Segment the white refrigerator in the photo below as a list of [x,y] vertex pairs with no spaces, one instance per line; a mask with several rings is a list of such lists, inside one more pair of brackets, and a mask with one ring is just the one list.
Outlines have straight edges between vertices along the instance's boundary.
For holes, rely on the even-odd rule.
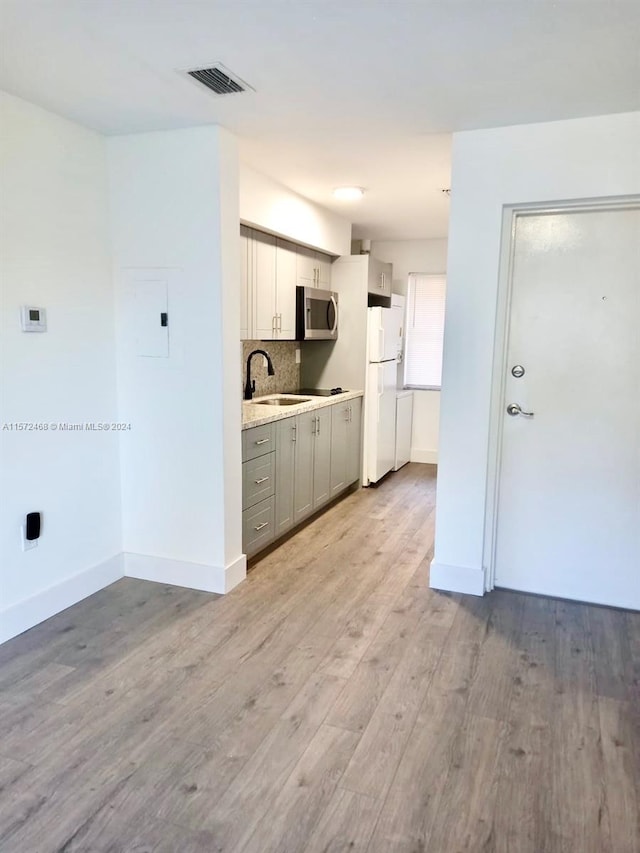
[[398,337],[401,333],[401,328],[398,324],[398,314],[388,308],[374,307],[368,309],[368,357],[365,405],[364,456],[364,485],[378,482],[384,475],[393,469],[395,461],[395,440]]

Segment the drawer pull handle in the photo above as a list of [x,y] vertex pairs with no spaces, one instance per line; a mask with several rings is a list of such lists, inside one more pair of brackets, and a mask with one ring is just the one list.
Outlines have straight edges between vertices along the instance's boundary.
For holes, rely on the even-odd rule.
[[255,532],[259,531],[270,524],[269,523],[268,521],[266,522],[264,522],[254,527]]
[[254,481],[256,485],[262,484],[263,483],[269,480],[271,478],[268,476],[265,477],[257,479]]
[[270,440],[270,438],[262,438],[264,439],[256,440],[255,443],[257,445],[261,445],[269,442]]

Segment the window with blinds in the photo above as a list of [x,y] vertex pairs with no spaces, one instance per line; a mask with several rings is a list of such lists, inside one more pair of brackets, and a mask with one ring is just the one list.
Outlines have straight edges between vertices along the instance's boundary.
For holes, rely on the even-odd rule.
[[444,320],[445,308],[446,275],[442,274],[438,275],[411,273],[408,281],[404,381],[406,387],[422,389],[440,389],[441,385]]

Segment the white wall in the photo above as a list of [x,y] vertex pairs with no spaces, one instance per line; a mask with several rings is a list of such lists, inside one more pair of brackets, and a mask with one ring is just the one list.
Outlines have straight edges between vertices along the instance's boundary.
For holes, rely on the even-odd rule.
[[[237,151],[234,138],[217,126],[135,135],[109,139],[114,264],[118,296],[118,359],[120,419],[133,425],[121,438],[124,549],[127,575],[223,592],[244,578],[246,566],[241,540],[241,420],[240,369],[240,264]],[[155,269],[158,277],[168,278],[169,358],[147,358],[137,355],[132,280],[142,269]]]
[[[117,417],[113,292],[109,251],[107,177],[105,147],[102,137],[10,95],[0,93],[0,234],[1,309],[0,314],[0,423],[113,422]],[[57,430],[18,432],[0,428],[0,642],[15,635],[116,579],[122,574],[118,445],[116,433]],[[37,548],[23,553],[18,529],[28,511],[43,512],[43,532]],[[29,335],[20,331],[19,309],[24,303],[47,308],[48,332]]]
[[[425,240],[390,241],[373,241],[371,245],[371,254],[381,260],[393,263],[393,292],[407,295],[407,279],[410,273],[445,273],[447,268],[447,239],[427,239]],[[440,391],[415,390],[414,398],[411,461],[434,463],[438,460],[440,403]]]
[[640,112],[454,134],[452,198],[449,244],[447,306],[441,423],[435,558],[430,575],[432,586],[481,594],[484,588],[484,535],[489,443],[490,405],[503,206],[509,205],[624,196],[640,193]]
[[351,224],[338,215],[312,202],[266,176],[241,163],[240,170],[240,218],[246,224],[337,256],[349,254],[351,241]]

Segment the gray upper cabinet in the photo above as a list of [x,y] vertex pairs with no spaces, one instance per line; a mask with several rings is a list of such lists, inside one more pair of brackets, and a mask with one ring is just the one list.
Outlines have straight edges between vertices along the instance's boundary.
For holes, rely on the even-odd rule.
[[368,274],[368,292],[378,296],[391,297],[392,283],[392,264],[382,262],[373,257],[369,257]]
[[297,253],[294,245],[270,235],[242,226],[240,230],[241,252],[241,339],[276,340],[295,340]]
[[294,474],[296,442],[298,426],[296,417],[291,417],[274,423],[276,438],[276,452],[275,477],[276,481],[275,494],[275,531],[276,537],[285,533],[294,525]]
[[276,331],[278,340],[295,340],[296,334],[296,286],[297,258],[296,247],[285,240],[276,239]]
[[301,286],[316,287],[326,289],[330,289],[331,279],[331,256],[303,247],[297,247],[297,284]]
[[275,339],[277,326],[276,317],[276,238],[269,235],[258,235],[252,231],[252,265],[253,273],[251,282],[252,308],[253,321],[252,326],[252,334],[254,340]]
[[250,257],[251,245],[251,231],[246,227],[241,225],[240,234],[241,256],[241,325],[240,336],[241,340],[247,340],[251,339],[250,334],[250,289],[251,261]]

